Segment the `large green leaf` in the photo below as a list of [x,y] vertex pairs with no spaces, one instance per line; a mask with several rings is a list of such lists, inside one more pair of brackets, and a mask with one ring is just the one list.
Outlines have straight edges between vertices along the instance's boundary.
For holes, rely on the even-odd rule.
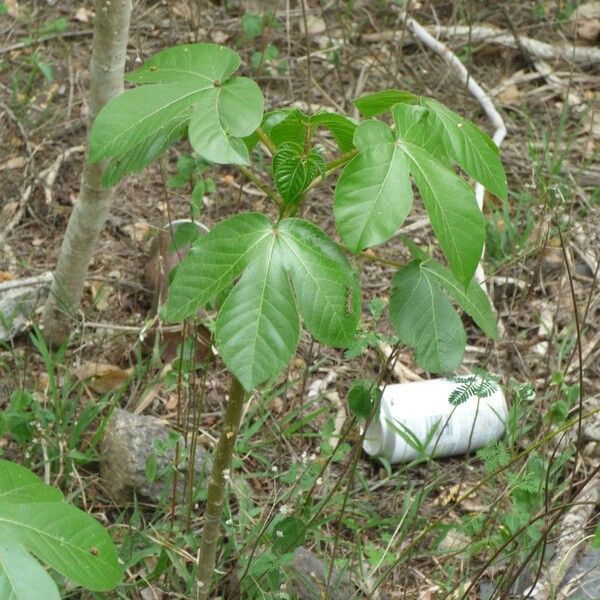
[[113,588],[121,578],[122,572],[119,566],[114,545],[106,532],[96,520],[86,513],[64,502],[38,502],[36,503],[18,504],[0,503],[0,540],[10,540],[23,546],[41,560],[73,581],[93,591],[104,591]]
[[335,113],[324,111],[319,111],[310,117],[310,124],[327,128],[331,133],[342,152],[348,152],[354,148],[353,140],[354,134],[357,126],[356,122],[348,117]]
[[389,309],[391,322],[399,338],[406,344],[415,349],[417,362],[424,369],[431,372],[448,372],[459,366],[462,360],[466,343],[466,336],[461,320],[442,290],[436,278],[429,272],[421,268],[418,261],[413,261],[398,271],[393,278]]
[[403,236],[403,241],[414,258],[421,263],[421,269],[428,272],[435,277],[444,288],[475,322],[487,336],[493,339],[497,339],[498,333],[496,319],[488,296],[479,284],[473,278],[466,289],[456,278],[451,271],[433,259],[409,238]]
[[56,584],[52,578],[38,562],[21,546],[5,540],[0,540],[0,599],[5,600],[61,600]]
[[165,319],[169,321],[180,321],[194,314],[228,286],[243,270],[252,258],[264,252],[269,242],[269,238],[272,233],[272,224],[266,217],[258,213],[244,213],[225,220],[216,225],[208,234],[199,238],[179,266],[175,277],[170,288],[164,312]]
[[157,53],[145,61],[144,65],[135,71],[126,75],[126,80],[140,84],[163,83],[179,83],[194,80],[199,85],[208,85],[212,87],[215,81],[221,82],[230,77],[238,68],[240,64],[240,56],[233,50],[223,46],[212,44],[188,44],[166,49]]
[[165,312],[167,320],[180,320],[194,313],[237,277],[242,276],[224,301],[217,319],[216,344],[225,363],[247,389],[251,389],[278,373],[293,355],[298,343],[300,313],[309,332],[318,340],[331,345],[345,346],[352,340],[360,314],[360,292],[355,274],[336,244],[315,226],[301,219],[285,219],[274,225],[262,214],[248,213],[225,220],[197,242],[179,267],[170,290]]
[[291,359],[298,345],[300,327],[297,309],[276,237],[270,235],[268,247],[265,254],[255,259],[222,305],[217,321],[216,344],[224,361],[246,389],[251,389],[280,371]]
[[394,143],[396,138],[390,127],[384,122],[376,120],[371,120],[361,123],[357,128],[354,137],[354,143],[357,149],[361,152],[366,150],[371,147],[385,143]]
[[193,148],[203,159],[218,163],[248,164],[248,150],[240,138],[250,135],[261,122],[263,110],[263,97],[256,83],[249,79],[232,77],[239,64],[239,55],[232,50],[212,44],[181,45],[161,52],[151,58],[139,69],[127,76],[130,81],[145,85],[126,91],[106,104],[95,119],[90,136],[90,160],[94,162],[109,158],[115,159],[104,181],[113,183],[126,172],[139,170],[166,150],[173,141],[182,135],[189,123],[189,137]]
[[56,501],[63,501],[63,495],[59,489],[51,486],[45,485],[37,476],[27,469],[18,464],[6,460],[0,459],[0,503],[26,503]]
[[475,125],[435,100],[430,98],[421,98],[421,104],[429,109],[432,115],[443,129],[444,133],[444,145],[447,153],[463,170],[476,180],[483,184],[490,192],[503,199],[507,197],[507,184],[505,171],[499,158],[499,150],[494,141]]
[[201,88],[193,81],[176,84],[159,84],[144,86],[128,90],[111,100],[100,112],[94,121],[90,136],[90,161],[95,162],[102,159],[124,155],[140,144],[149,143],[168,123],[190,118],[203,90],[211,91],[213,86]]
[[306,220],[291,217],[280,222],[278,227],[281,245],[285,247],[286,267],[290,274],[299,309],[307,329],[317,340],[328,345],[345,347],[352,341],[358,322],[361,310],[360,301],[360,290],[356,275],[338,246],[320,229]]
[[283,119],[267,128],[270,137],[276,147],[289,142],[304,145],[309,134],[308,129],[308,116],[298,109],[293,108],[289,111]]
[[[394,142],[385,142],[366,147],[344,169],[337,183],[334,200],[334,213],[338,230],[343,240],[350,249],[356,252],[385,241],[393,235],[404,221],[412,206],[412,192],[406,156]],[[363,149],[374,140],[370,132],[379,126],[367,122],[365,128],[370,135],[359,134],[362,126],[358,128],[356,138]]]
[[316,149],[305,152],[304,148],[298,144],[288,142],[279,146],[273,158],[273,171],[274,179],[277,189],[286,203],[293,203],[298,200],[317,176],[324,173],[326,165],[325,161]]
[[475,199],[474,193],[470,186],[449,169],[438,162],[424,149],[404,141],[397,141],[398,145],[409,161],[409,169],[419,190],[429,216],[431,224],[454,274],[465,287],[469,284],[481,257],[485,236],[485,221]]
[[176,141],[184,136],[187,131],[189,114],[185,112],[170,119],[151,136],[136,145],[125,154],[112,158],[103,173],[102,186],[115,186],[125,174],[136,171],[157,159]]
[[[353,119],[336,113],[321,111],[309,116],[298,109],[292,109],[286,108],[269,114],[269,118],[264,119],[261,126],[270,136],[275,146],[291,142],[301,145],[305,144],[306,140],[312,136],[317,128],[322,127],[328,129],[342,152],[350,151],[353,147],[353,137],[357,125]],[[252,138],[247,141],[252,145],[256,143],[256,139]]]
[[353,103],[364,117],[369,117],[376,116],[388,111],[391,107],[398,103],[418,103],[419,97],[409,92],[395,89],[388,89],[362,96],[354,100]]
[[454,299],[476,323],[489,338],[494,339],[498,339],[498,333],[496,320],[488,297],[482,288],[475,280],[471,280],[466,289],[459,283],[450,270],[433,260],[428,260],[421,263],[421,269],[426,272],[434,276]]
[[239,77],[206,91],[199,100],[189,126],[189,137],[191,145],[201,157],[214,163],[237,164],[249,164],[249,157],[247,147],[240,138],[250,135],[260,125],[263,111],[263,97],[259,87],[251,79]]
[[449,163],[444,146],[443,139],[444,133],[443,128],[437,119],[433,118],[428,109],[419,105],[399,103],[392,107],[391,112],[396,130],[397,138],[416,145],[426,150],[436,159],[447,165]]

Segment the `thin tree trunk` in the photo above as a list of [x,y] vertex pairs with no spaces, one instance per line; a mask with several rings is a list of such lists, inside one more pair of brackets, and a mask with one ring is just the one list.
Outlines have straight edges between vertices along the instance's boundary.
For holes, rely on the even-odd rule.
[[217,545],[221,531],[221,520],[226,486],[234,448],[242,417],[245,394],[243,387],[233,375],[227,404],[224,416],[221,434],[216,448],[210,482],[208,489],[197,576],[197,589],[196,600],[208,600],[216,561]]
[[[79,198],[74,207],[67,226],[54,276],[50,294],[44,309],[42,321],[45,336],[52,345],[60,345],[69,334],[82,297],[85,278],[90,260],[101,231],[108,217],[113,193],[113,188],[103,188],[100,183],[105,163],[87,164],[87,152],[81,179]],[[88,102],[90,125],[100,110],[109,100],[123,91],[123,78],[132,5],[130,0],[96,0],[91,62],[90,68],[91,80]]]

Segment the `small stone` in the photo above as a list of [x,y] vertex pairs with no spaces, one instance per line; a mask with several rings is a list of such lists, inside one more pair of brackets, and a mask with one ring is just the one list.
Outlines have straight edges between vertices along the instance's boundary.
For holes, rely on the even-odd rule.
[[42,275],[25,279],[8,281],[0,284],[0,342],[6,342],[27,330],[31,324],[31,320],[37,308],[43,304],[48,294],[52,276],[51,272],[47,272]]
[[[135,493],[157,503],[170,497],[172,483],[171,466],[175,464],[175,446],[170,439],[174,432],[164,420],[151,416],[137,415],[116,408],[106,427],[100,450],[100,462],[101,474],[108,492],[116,502],[127,503],[131,501]],[[196,483],[206,475],[211,466],[205,450],[198,447],[195,458]],[[156,480],[149,481],[146,472],[150,456],[156,459]],[[179,485],[178,494],[181,498],[185,478],[183,469],[178,479]],[[179,465],[183,465],[186,451],[184,444],[180,443],[180,453]],[[157,442],[165,447],[164,451],[157,450]]]
[[[320,600],[323,596],[323,591],[326,587],[329,568],[329,562],[321,560],[315,553],[304,548],[299,548],[295,551],[291,566],[293,571],[291,579],[288,585],[292,592],[292,597],[301,600]],[[334,568],[331,580],[330,592],[328,596],[329,600],[346,600],[355,596],[356,591],[347,573]]]

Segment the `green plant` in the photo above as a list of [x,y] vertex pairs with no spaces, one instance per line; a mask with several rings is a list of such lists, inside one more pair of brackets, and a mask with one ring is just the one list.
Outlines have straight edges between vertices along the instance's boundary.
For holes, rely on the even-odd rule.
[[[124,175],[141,169],[163,154],[175,141],[186,135],[196,155],[206,162],[235,165],[271,199],[278,214],[276,219],[254,211],[228,217],[199,239],[177,270],[162,316],[171,322],[193,317],[198,309],[222,296],[215,325],[215,344],[233,378],[208,494],[198,581],[198,599],[209,595],[226,482],[246,392],[274,379],[292,358],[299,342],[300,320],[317,341],[335,347],[352,346],[361,314],[359,279],[344,251],[356,254],[391,239],[413,207],[412,179],[417,186],[449,269],[408,241],[413,260],[399,269],[393,279],[389,315],[399,340],[416,350],[416,360],[430,372],[448,372],[460,364],[466,342],[463,326],[447,295],[451,296],[490,337],[497,337],[496,324],[486,295],[472,278],[484,247],[485,223],[470,186],[454,171],[455,164],[499,197],[507,198],[506,178],[494,143],[476,126],[433,99],[398,90],[384,90],[354,101],[365,120],[359,123],[344,115],[322,111],[309,115],[297,109],[283,108],[263,114],[263,96],[255,81],[235,75],[241,60],[233,50],[211,44],[183,45],[157,53],[126,79],[140,85],[111,100],[95,119],[90,136],[90,161],[108,161],[102,182],[114,186]],[[332,209],[343,247],[316,225],[300,216],[309,191],[341,168]],[[271,153],[273,186],[248,167],[259,141]],[[324,129],[333,137],[341,154],[328,160],[315,139]],[[392,126],[374,116],[391,113]]]
[[115,548],[109,536],[94,518],[66,502],[61,492],[56,488],[44,484],[32,473],[19,465],[0,459],[0,597],[22,600],[37,600],[42,597],[56,600],[60,598],[57,585],[52,578],[31,555],[32,554],[52,568],[77,584],[94,591],[104,591],[115,587],[122,577],[122,570],[118,562]]

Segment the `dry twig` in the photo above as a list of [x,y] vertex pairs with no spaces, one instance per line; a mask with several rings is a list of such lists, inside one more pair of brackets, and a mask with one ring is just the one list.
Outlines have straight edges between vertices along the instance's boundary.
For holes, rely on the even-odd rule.
[[[585,47],[568,44],[551,44],[527,37],[519,37],[520,45],[532,55],[541,60],[556,60],[561,59],[571,63],[595,64],[600,62],[600,49],[593,47]],[[461,38],[468,39],[470,43],[480,42],[499,45],[512,48],[520,49],[515,37],[510,33],[491,26],[445,26],[437,25],[428,27],[425,31],[429,35],[433,35],[447,39],[454,39]],[[397,32],[393,30],[384,31],[364,34],[360,36],[361,42],[377,42],[397,40]],[[411,39],[405,39],[405,43],[410,43]],[[414,36],[420,40],[419,35]]]

